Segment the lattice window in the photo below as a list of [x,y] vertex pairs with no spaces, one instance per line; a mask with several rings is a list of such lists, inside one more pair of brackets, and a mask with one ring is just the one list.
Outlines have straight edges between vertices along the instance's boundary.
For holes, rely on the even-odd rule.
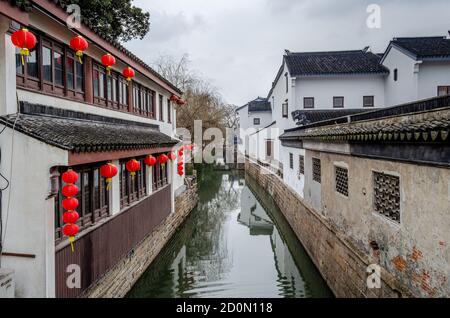
[[299,174],[305,175],[304,174],[305,172],[304,157],[305,156],[301,155],[299,157]]
[[294,158],[292,153],[289,153],[289,165],[291,170],[294,169]]
[[319,183],[321,183],[321,163],[320,159],[314,158],[312,159],[313,167],[313,180]]
[[382,173],[374,172],[374,203],[375,211],[380,214],[396,222],[400,223],[400,181],[399,177],[389,175]]
[[335,167],[335,177],[336,191],[341,194],[348,197],[348,169],[347,169],[340,167]]

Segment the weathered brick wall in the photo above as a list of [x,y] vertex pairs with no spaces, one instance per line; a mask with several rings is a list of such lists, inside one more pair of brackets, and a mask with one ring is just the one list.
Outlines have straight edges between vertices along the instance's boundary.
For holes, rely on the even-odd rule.
[[198,200],[197,190],[197,186],[195,185],[176,198],[175,204],[176,212],[172,214],[150,234],[122,260],[101,279],[84,294],[83,297],[92,298],[121,298],[125,296],[158,255],[170,239],[177,229],[183,222],[196,205]]
[[337,297],[408,297],[413,294],[389,273],[383,269],[381,273],[381,289],[368,289],[367,284],[367,267],[375,262],[377,255],[368,255],[355,246],[341,233],[329,223],[327,219],[317,213],[303,203],[301,198],[288,188],[279,177],[267,171],[256,163],[246,160],[246,172],[258,182],[273,198],[307,251],[331,289]]

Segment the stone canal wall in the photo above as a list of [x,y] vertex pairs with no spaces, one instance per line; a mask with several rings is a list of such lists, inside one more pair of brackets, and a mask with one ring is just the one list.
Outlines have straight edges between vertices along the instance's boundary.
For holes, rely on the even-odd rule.
[[409,297],[412,293],[392,275],[383,269],[381,271],[381,289],[369,289],[367,285],[368,266],[376,262],[376,255],[368,255],[355,246],[345,235],[345,233],[341,233],[324,217],[306,205],[300,197],[293,191],[277,176],[254,162],[247,159],[245,165],[246,173],[255,179],[257,183],[271,195],[290,225],[331,289],[337,297]]
[[170,215],[151,233],[123,259],[112,269],[83,295],[83,297],[90,298],[120,298],[125,297],[140,277],[151,264],[171,238],[181,224],[195,207],[198,201],[197,184],[195,184],[177,197],[175,201],[175,213]]

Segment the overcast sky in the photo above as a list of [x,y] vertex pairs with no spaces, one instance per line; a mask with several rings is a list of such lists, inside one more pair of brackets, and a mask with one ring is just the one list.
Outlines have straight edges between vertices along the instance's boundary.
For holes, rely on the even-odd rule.
[[[371,46],[373,52],[384,52],[392,37],[446,35],[450,27],[450,0],[445,0],[312,0],[135,0],[134,4],[151,13],[151,31],[144,40],[134,40],[125,45],[150,64],[161,54],[168,54],[179,57],[187,52],[192,62],[192,69],[211,81],[219,90],[227,102],[242,105],[258,96],[266,96],[282,60],[284,49],[295,51],[312,51],[362,49],[366,46]],[[381,29],[369,29],[365,23],[369,15],[366,11],[368,4],[378,4],[381,9]]]

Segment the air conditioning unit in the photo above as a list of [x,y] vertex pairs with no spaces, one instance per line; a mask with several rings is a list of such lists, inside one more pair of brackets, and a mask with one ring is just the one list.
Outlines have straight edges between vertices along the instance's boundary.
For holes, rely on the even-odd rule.
[[14,272],[13,270],[3,269],[0,268],[0,298],[14,298],[15,292]]

